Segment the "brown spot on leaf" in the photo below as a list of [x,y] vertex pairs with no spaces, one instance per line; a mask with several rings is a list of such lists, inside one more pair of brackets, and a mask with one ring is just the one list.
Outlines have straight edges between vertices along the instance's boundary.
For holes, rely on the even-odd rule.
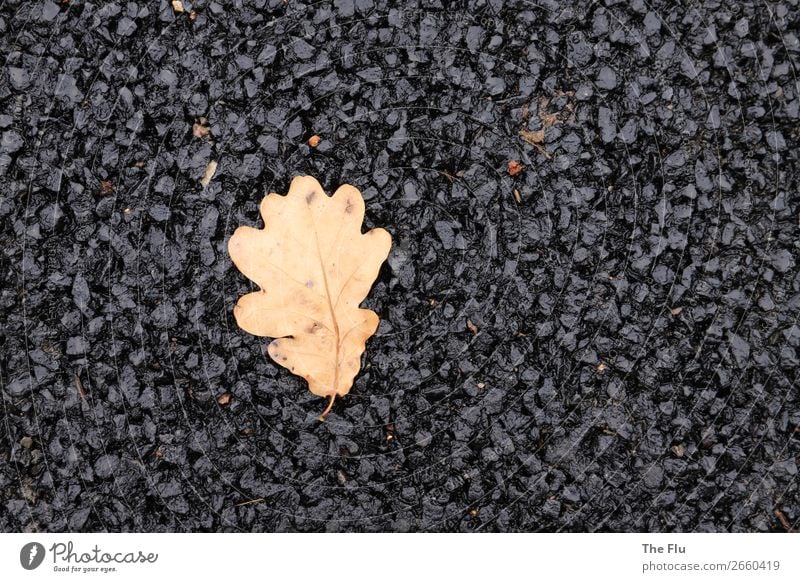
[[348,199],[346,203],[345,212],[345,213],[349,214],[352,212],[353,204],[352,200]]
[[316,195],[316,191],[311,191],[306,195],[305,199],[306,203],[310,205],[314,199]]

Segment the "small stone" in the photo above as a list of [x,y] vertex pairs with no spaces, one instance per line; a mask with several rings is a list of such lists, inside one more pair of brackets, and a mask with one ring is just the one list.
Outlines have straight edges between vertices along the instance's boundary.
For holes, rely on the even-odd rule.
[[73,300],[78,308],[85,314],[88,314],[87,306],[88,306],[91,298],[91,294],[87,280],[80,272],[75,277],[72,288],[72,294]]
[[56,19],[56,18],[60,12],[60,9],[58,5],[50,0],[47,0],[42,7],[42,13],[41,17],[43,21],[50,22]]
[[129,18],[124,17],[117,23],[116,33],[121,36],[127,37],[133,35],[137,28],[137,26],[135,22]]
[[612,118],[612,113],[610,109],[604,107],[600,107],[598,113],[598,124],[600,131],[601,138],[604,143],[610,143],[616,138],[616,129],[615,124]]
[[445,249],[449,249],[453,247],[454,243],[455,235],[453,228],[449,222],[441,221],[437,221],[434,226],[436,232]]
[[660,31],[661,25],[660,19],[656,13],[651,11],[646,14],[644,21],[645,29],[648,34],[654,34]]
[[581,498],[580,493],[575,486],[570,485],[570,486],[565,487],[562,493],[562,498],[567,501],[571,503],[575,503],[579,502]]
[[81,336],[75,336],[67,339],[66,355],[81,355],[85,353],[86,349],[86,344],[84,338]]
[[334,6],[341,16],[346,17],[352,17],[355,11],[354,0],[334,0]]
[[768,145],[773,149],[777,151],[784,151],[786,148],[786,142],[784,137],[780,131],[768,131],[764,134]]
[[570,34],[569,42],[567,46],[568,51],[567,55],[570,65],[581,67],[588,65],[591,61],[593,57],[593,50],[592,45],[588,42],[582,33],[577,32]]
[[0,150],[6,153],[14,153],[20,150],[23,146],[24,142],[20,134],[15,131],[7,131],[2,134],[2,138],[0,140]]
[[615,88],[617,84],[617,80],[616,73],[609,67],[605,66],[600,69],[596,80],[596,84],[600,89],[611,90]]
[[579,86],[575,93],[575,98],[579,101],[585,101],[589,99],[593,94],[593,88],[587,84]]
[[30,83],[30,78],[26,70],[16,67],[9,67],[9,80],[13,89],[22,90],[27,88]]
[[656,489],[660,487],[663,481],[664,472],[660,467],[656,466],[652,466],[648,470],[643,479],[645,486],[652,489]]
[[542,511],[545,515],[551,518],[556,518],[560,515],[561,511],[561,504],[558,500],[554,499],[548,499],[543,506]]
[[486,85],[488,89],[488,93],[493,96],[497,96],[502,94],[506,90],[506,86],[505,82],[502,78],[498,77],[489,77],[486,81]]
[[72,75],[66,74],[58,76],[54,93],[55,97],[64,97],[75,104],[79,102],[83,99],[83,93],[78,89],[76,79]]
[[155,220],[159,222],[163,222],[168,220],[171,215],[171,211],[165,204],[158,203],[151,206],[148,210],[148,214]]
[[22,396],[31,390],[31,379],[27,376],[19,376],[6,385],[6,392],[13,397]]
[[101,479],[106,479],[112,476],[118,467],[120,460],[116,455],[107,454],[99,457],[94,466],[95,474]]
[[685,155],[682,150],[677,150],[668,156],[664,159],[664,164],[672,168],[679,168],[683,167],[686,161]]
[[738,335],[732,333],[730,336],[730,346],[734,357],[739,367],[743,369],[746,368],[749,362],[750,352],[750,344],[745,339]]
[[795,261],[790,252],[785,249],[779,249],[771,256],[770,263],[778,272],[785,273],[794,267]]
[[315,48],[308,43],[302,39],[298,39],[291,45],[293,53],[299,58],[305,60],[309,59],[313,56],[315,52]]

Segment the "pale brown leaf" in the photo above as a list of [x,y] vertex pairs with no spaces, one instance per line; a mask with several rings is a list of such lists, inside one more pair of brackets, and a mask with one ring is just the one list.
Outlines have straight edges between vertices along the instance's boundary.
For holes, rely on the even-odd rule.
[[194,138],[202,139],[208,136],[210,132],[210,127],[206,124],[208,124],[208,120],[204,117],[200,117],[193,125],[192,131]]
[[218,162],[212,159],[208,164],[205,171],[203,176],[200,181],[203,188],[207,188],[211,181],[216,171],[218,164]]
[[545,139],[545,128],[537,131],[529,131],[521,129],[519,133],[522,138],[527,143],[533,146],[548,158],[551,157],[543,146]]
[[545,130],[543,129],[536,131],[529,131],[521,129],[519,133],[525,141],[531,145],[536,146],[540,146],[544,142],[545,138]]
[[364,201],[359,190],[350,185],[341,185],[332,197],[326,195],[318,181],[309,175],[294,178],[286,196],[270,193],[259,205],[265,228],[239,227],[230,239],[228,247],[231,258],[239,270],[260,287],[260,291],[241,296],[234,310],[237,324],[248,333],[276,338],[268,345],[268,353],[274,361],[306,379],[313,394],[331,398],[327,413],[334,398],[348,393],[359,370],[366,340],[375,333],[379,323],[378,315],[371,310],[358,308],[365,299],[391,247],[391,237],[385,229],[377,228],[363,234],[361,230],[365,209]]

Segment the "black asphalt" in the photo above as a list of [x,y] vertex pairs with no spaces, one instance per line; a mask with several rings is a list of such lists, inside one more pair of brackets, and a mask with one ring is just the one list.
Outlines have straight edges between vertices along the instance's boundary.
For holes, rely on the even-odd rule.
[[[184,1],[180,13],[167,1],[0,1],[0,416],[0,531],[786,531],[800,528],[800,365],[799,2],[481,1],[474,2],[350,0],[305,4],[296,0]],[[226,241],[238,225],[262,226],[256,206],[267,191],[285,193],[293,175],[313,174],[329,193],[344,182],[360,187],[367,202],[366,227],[383,226],[396,243],[366,303],[383,318],[350,395],[338,401],[326,423],[315,420],[326,404],[265,354],[266,342],[235,327],[232,305],[252,287],[227,257]],[[205,189],[200,182],[212,160],[219,164]]]

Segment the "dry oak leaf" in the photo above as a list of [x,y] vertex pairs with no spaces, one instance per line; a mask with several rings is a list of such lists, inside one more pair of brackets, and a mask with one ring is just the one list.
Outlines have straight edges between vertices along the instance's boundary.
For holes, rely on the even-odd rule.
[[358,189],[346,184],[339,187],[332,197],[327,196],[318,181],[309,175],[293,178],[287,196],[271,193],[261,202],[260,212],[265,224],[263,229],[242,226],[235,231],[228,243],[230,257],[240,271],[262,289],[240,297],[233,311],[237,324],[251,334],[276,338],[268,346],[268,353],[274,361],[306,379],[312,394],[331,399],[320,419],[324,419],[331,408],[335,398],[348,393],[358,372],[366,341],[377,329],[380,319],[374,311],[359,308],[359,304],[365,299],[391,247],[391,235],[381,227],[361,233],[365,209],[364,201]]

